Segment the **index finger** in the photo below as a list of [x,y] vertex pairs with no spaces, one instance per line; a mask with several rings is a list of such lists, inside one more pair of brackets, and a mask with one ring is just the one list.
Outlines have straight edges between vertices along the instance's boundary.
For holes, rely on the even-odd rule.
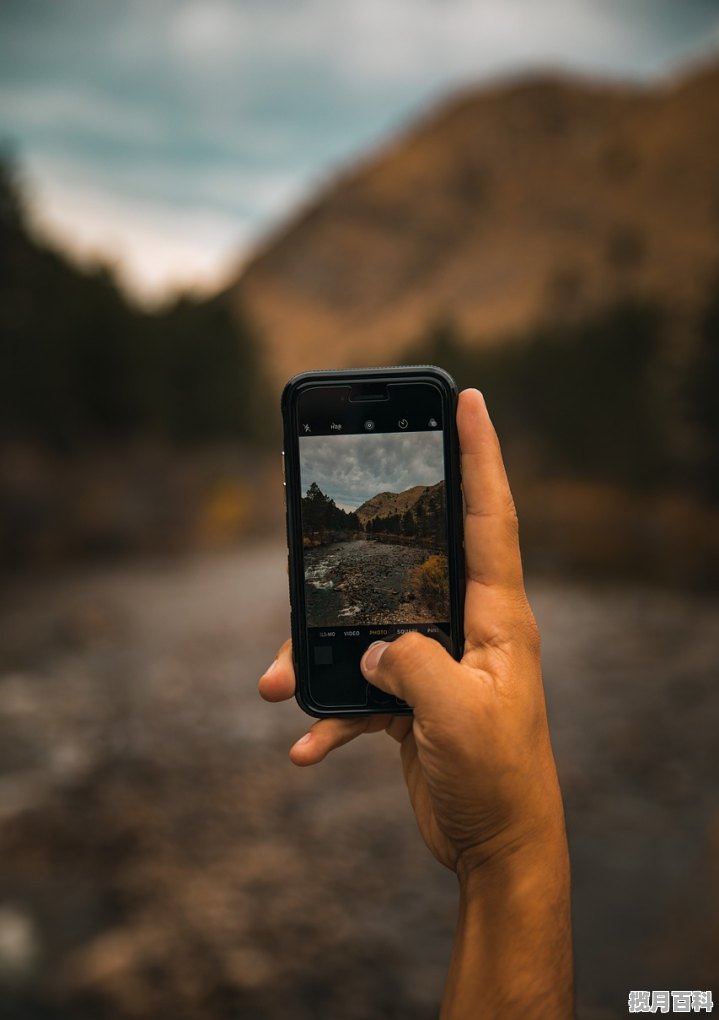
[[292,648],[291,641],[287,640],[280,647],[274,660],[260,678],[258,686],[261,697],[266,701],[275,702],[287,700],[293,697],[295,693],[295,676],[292,658]]
[[467,637],[470,637],[470,628],[480,626],[481,603],[486,600],[486,588],[498,588],[523,591],[522,567],[519,547],[517,518],[497,436],[489,416],[482,394],[477,389],[467,389],[459,395],[457,419],[461,452],[462,483],[465,505],[465,548],[467,587],[465,612]]

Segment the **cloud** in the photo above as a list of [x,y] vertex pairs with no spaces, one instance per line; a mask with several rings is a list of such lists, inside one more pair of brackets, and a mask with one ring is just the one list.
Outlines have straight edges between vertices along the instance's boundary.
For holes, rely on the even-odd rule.
[[[197,221],[225,217],[228,231],[237,229],[236,248],[257,239],[330,174],[382,139],[440,94],[467,83],[547,65],[629,78],[644,78],[663,73],[684,59],[719,45],[719,11],[714,0],[566,0],[306,0],[130,0],[117,4],[99,4],[92,0],[6,0],[0,7],[0,137],[13,141],[32,168],[41,222],[65,223],[67,218],[57,202],[68,197],[68,179],[54,176],[57,166],[68,165],[93,195],[92,216],[109,218],[107,236],[116,236],[115,220],[146,223],[135,239],[126,231],[121,254],[108,249],[109,258],[121,258],[137,281],[151,270],[153,285],[178,283],[178,262],[166,242],[168,233],[186,238],[187,268],[209,258],[217,264],[229,248],[217,229],[200,231],[189,255]],[[78,197],[73,200],[76,213],[85,215]],[[72,243],[73,230],[56,232]],[[161,229],[150,242],[153,222]]]
[[[80,263],[104,262],[114,268],[121,284],[135,299],[150,306],[166,301],[168,289],[209,293],[228,283],[252,250],[257,238],[257,217],[281,204],[291,205],[297,182],[289,175],[263,173],[235,167],[200,167],[190,190],[168,177],[161,162],[117,171],[111,166],[105,174],[91,163],[39,150],[26,159],[23,178],[31,193],[30,216],[35,235],[59,247]],[[97,184],[101,176],[106,186]]]
[[185,210],[182,216],[157,205],[115,195],[109,198],[103,190],[98,191],[76,179],[72,181],[54,177],[37,185],[31,216],[31,227],[37,235],[61,247],[79,264],[106,263],[114,269],[120,282],[140,303],[152,306],[166,300],[168,277],[174,288],[198,294],[210,294],[228,282],[230,273],[238,270],[253,236],[245,224],[207,210]]
[[355,508],[380,492],[400,492],[417,485],[433,485],[444,478],[442,432],[423,432],[345,435],[300,438],[301,487],[304,494],[313,482],[345,508]]
[[304,65],[322,76],[333,77],[363,91],[405,84],[415,87],[426,81],[437,82],[496,73],[517,66],[553,63],[618,72],[631,77],[659,71],[669,55],[676,57],[697,45],[696,30],[717,29],[717,13],[710,0],[684,0],[682,13],[677,16],[675,0],[636,0],[630,5],[620,0],[505,0],[306,0],[258,2],[230,0],[203,0],[179,5],[172,25],[172,40],[185,57],[200,65],[222,66],[268,53],[279,63]]

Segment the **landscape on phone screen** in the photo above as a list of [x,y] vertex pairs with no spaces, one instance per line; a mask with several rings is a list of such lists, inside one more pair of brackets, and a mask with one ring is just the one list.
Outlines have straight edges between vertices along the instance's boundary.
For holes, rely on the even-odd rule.
[[449,601],[443,444],[441,430],[422,432],[300,437],[301,509],[307,625],[311,627],[352,625],[435,623],[449,620]]

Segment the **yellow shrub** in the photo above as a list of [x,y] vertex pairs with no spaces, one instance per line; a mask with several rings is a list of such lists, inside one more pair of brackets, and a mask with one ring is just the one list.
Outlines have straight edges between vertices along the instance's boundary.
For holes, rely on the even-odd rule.
[[448,612],[448,564],[446,556],[440,554],[436,554],[431,556],[423,563],[414,569],[412,573],[412,584],[417,595],[431,608]]

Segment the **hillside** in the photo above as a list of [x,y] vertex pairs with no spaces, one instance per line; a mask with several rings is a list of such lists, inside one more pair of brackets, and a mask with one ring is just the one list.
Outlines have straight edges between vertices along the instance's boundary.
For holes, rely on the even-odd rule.
[[436,321],[451,316],[462,334],[479,343],[525,331],[539,323],[577,319],[624,299],[660,300],[681,318],[699,307],[719,264],[719,76],[719,64],[677,81],[651,88],[608,85],[560,77],[536,77],[465,92],[342,176],[268,241],[229,293],[237,309],[246,308],[264,336],[267,360],[276,385],[297,370],[324,365],[392,363]]
[[38,241],[30,227],[18,169],[0,153],[0,565],[4,568],[99,556],[168,551],[235,539],[251,527],[270,528],[281,512],[274,475],[256,447],[273,439],[261,413],[267,405],[251,330],[228,311],[226,299],[184,300],[152,315],[128,303],[109,269],[77,267],[68,257]]
[[389,492],[382,492],[368,500],[359,507],[356,512],[360,522],[364,526],[370,519],[387,517],[393,515],[401,515],[410,510],[428,519],[441,508],[443,487],[444,482],[439,482],[432,486],[414,486],[399,493]]
[[150,436],[180,444],[234,438],[260,441],[268,428],[258,422],[258,413],[265,405],[254,337],[235,306],[231,314],[223,297],[200,300],[184,298],[154,314],[140,310],[127,300],[110,270],[102,266],[82,267],[35,237],[27,216],[27,202],[16,167],[0,153],[0,443],[30,441],[57,449],[78,449],[109,441],[114,443]]

